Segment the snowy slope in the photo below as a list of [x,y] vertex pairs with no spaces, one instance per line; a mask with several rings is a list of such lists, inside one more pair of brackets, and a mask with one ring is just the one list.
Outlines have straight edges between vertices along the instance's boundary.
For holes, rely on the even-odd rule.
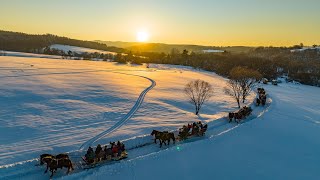
[[294,85],[282,84],[278,86],[270,86],[265,87],[272,100],[271,105],[263,115],[257,118],[227,132],[205,140],[181,145],[177,147],[172,147],[160,153],[155,153],[130,161],[112,166],[107,166],[81,173],[68,176],[66,179],[99,179],[105,177],[112,179],[156,179],[211,179],[289,179],[319,179],[320,176],[318,166],[320,159],[319,153],[320,149],[320,141],[318,140],[320,136],[320,121],[319,117],[320,113],[320,88],[301,85]]
[[[140,66],[131,67],[104,62],[52,60],[48,59],[0,57],[1,107],[0,116],[0,179],[48,179],[48,175],[43,175],[44,167],[35,167],[38,155],[45,152],[56,153],[68,151],[76,165],[83,152],[77,151],[81,145],[97,135],[113,127],[130,112],[144,90],[151,85],[149,79],[156,82],[156,86],[147,93],[141,105],[134,115],[115,131],[98,140],[94,144],[123,139],[129,151],[129,158],[119,163],[98,167],[94,169],[83,171],[79,167],[70,175],[64,177],[65,170],[59,171],[54,178],[73,179],[178,179],[318,179],[319,175],[317,165],[320,159],[318,155],[320,144],[317,137],[320,137],[319,121],[320,109],[320,89],[304,85],[282,84],[278,86],[265,85],[269,97],[267,107],[254,107],[253,114],[243,124],[227,123],[226,113],[236,109],[234,101],[222,93],[226,80],[212,73],[194,70],[188,67],[161,65],[152,65],[150,70]],[[152,129],[167,130],[175,130],[184,124],[200,120],[210,123],[206,137],[161,148],[153,144],[150,134]],[[193,109],[181,92],[187,81],[200,78],[208,81],[215,87],[215,95],[203,108],[200,117],[193,115]],[[252,102],[253,95],[248,102]]]
[[[121,128],[109,135],[94,143],[106,143],[112,140],[125,139],[148,134],[154,129],[167,130],[175,130],[183,124],[197,120],[212,121],[225,116],[227,112],[236,109],[235,104],[232,99],[223,94],[225,79],[211,73],[204,73],[185,68],[170,66],[154,66],[155,68],[147,69],[142,66],[129,67],[112,63],[83,61],[40,59],[34,58],[0,57],[1,66],[0,71],[1,92],[0,101],[1,105],[0,124],[0,165],[4,165],[37,158],[40,153],[58,153],[76,150],[90,139],[112,127],[128,113],[136,102],[141,92],[151,85],[150,81],[139,76],[147,77],[156,82],[157,86],[147,94],[145,100],[132,118]],[[215,88],[216,96],[209,101],[207,105],[203,107],[201,117],[195,116],[193,112],[193,106],[188,103],[182,92],[184,85],[189,81],[199,78],[209,81]],[[16,137],[16,133],[22,136]]]
[[290,50],[290,52],[302,52],[308,50],[315,50],[319,51],[320,49],[320,47],[303,47],[305,48],[297,49]]
[[40,54],[26,53],[22,52],[6,51],[2,51],[4,52],[6,56],[22,57],[40,58],[45,58],[56,59],[60,59],[63,57],[59,56],[51,55]]
[[95,52],[107,54],[111,54],[115,55],[118,53],[107,51],[99,50],[87,48],[81,47],[65,45],[55,44],[53,45],[51,45],[50,48],[61,50],[67,53],[69,50],[73,52],[82,53],[86,53],[84,52],[91,53],[95,53]]
[[207,50],[203,50],[204,53],[222,53],[225,51],[223,50],[219,50],[209,49]]

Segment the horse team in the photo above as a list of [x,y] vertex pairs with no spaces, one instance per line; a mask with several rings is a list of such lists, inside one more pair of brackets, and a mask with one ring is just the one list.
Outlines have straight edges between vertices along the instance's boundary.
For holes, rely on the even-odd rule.
[[173,145],[175,143],[176,139],[174,135],[174,133],[166,131],[160,132],[162,131],[153,130],[151,134],[151,135],[155,137],[154,141],[155,145],[157,142],[156,140],[158,139],[160,143],[160,147],[161,149],[163,142],[165,145],[169,145],[171,140],[173,141]]
[[199,121],[200,122],[195,122],[192,124],[184,125],[183,127],[179,129],[179,133],[178,137],[176,138],[173,132],[164,131],[160,132],[162,131],[153,130],[151,134],[153,137],[154,135],[154,142],[156,145],[158,139],[160,143],[160,149],[162,146],[162,144],[169,145],[171,140],[175,143],[177,138],[180,139],[180,140],[184,140],[192,136],[203,136],[205,133],[207,129],[208,125],[204,125]]
[[44,173],[48,173],[47,172],[50,167],[51,174],[50,178],[51,177],[53,176],[54,172],[56,172],[58,168],[62,169],[63,167],[68,168],[67,174],[69,174],[70,170],[74,170],[72,163],[68,155],[66,154],[59,154],[55,156],[50,154],[43,154],[41,155],[40,156],[40,165],[46,164],[47,166],[47,167]]
[[238,111],[236,112],[230,112],[228,116],[229,118],[229,123],[231,123],[233,119],[238,123],[246,117],[250,115],[252,111],[252,108],[250,107],[245,106],[243,107]]
[[[240,111],[234,112],[230,112],[228,116],[229,118],[229,123],[231,123],[233,119],[238,123],[243,119],[251,114],[253,108],[245,106],[244,107],[239,110]],[[257,88],[258,96],[260,97],[256,98],[256,106],[259,106],[260,104],[264,106],[266,103],[266,90],[265,92],[264,88]]]
[[257,89],[259,97],[257,98],[256,99],[256,106],[259,106],[261,104],[263,107],[266,103],[266,90],[265,92],[264,88],[259,88]]

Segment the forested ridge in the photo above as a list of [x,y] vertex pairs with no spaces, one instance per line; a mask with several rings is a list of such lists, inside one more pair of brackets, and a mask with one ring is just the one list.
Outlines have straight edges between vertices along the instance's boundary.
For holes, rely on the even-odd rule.
[[18,32],[4,31],[0,30],[0,50],[16,51],[37,53],[39,50],[54,44],[60,44],[74,46],[89,48],[93,49],[109,51],[118,52],[124,52],[125,50],[121,48],[114,47],[108,46],[104,44],[92,41],[86,41],[73,39],[65,37],[58,36],[50,34],[41,35],[20,33]]

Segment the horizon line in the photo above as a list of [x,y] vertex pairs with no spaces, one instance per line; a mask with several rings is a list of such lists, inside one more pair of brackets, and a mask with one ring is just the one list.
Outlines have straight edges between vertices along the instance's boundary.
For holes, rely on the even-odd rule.
[[[0,29],[0,31],[4,31],[8,32],[19,33],[30,35],[51,35],[63,37],[76,40],[88,41],[100,43],[96,41],[107,42],[114,42],[127,43],[146,44],[156,44],[175,45],[183,45],[198,46],[217,47],[249,47],[253,48],[264,47],[275,47],[279,48],[284,47],[291,47],[302,44],[305,46],[303,47],[311,47],[316,44],[305,44],[302,42],[294,44],[282,46],[274,45],[256,45],[258,46],[252,45],[224,45],[226,46],[218,45],[199,44],[183,43],[177,43],[157,42],[156,41],[150,42],[143,42],[133,41],[113,40],[95,40],[83,39],[79,38],[71,37],[66,36],[57,34],[46,32],[48,33],[33,33],[17,31],[10,30]],[[100,44],[105,44],[103,43],[102,43]],[[116,46],[115,46],[113,47],[118,47]]]

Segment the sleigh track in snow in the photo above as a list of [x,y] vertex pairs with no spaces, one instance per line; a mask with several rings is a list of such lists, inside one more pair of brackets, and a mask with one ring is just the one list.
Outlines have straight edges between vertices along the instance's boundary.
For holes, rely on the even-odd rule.
[[156,86],[156,82],[153,80],[147,77],[143,76],[128,74],[124,73],[114,72],[115,73],[128,75],[135,76],[147,79],[148,80],[151,82],[151,85],[141,92],[136,102],[130,111],[119,121],[113,126],[97,135],[81,145],[80,150],[82,150],[82,149],[92,145],[95,142],[101,138],[113,132],[119,128],[129,120],[135,113],[138,110],[142,103],[146,95],[152,88]]

